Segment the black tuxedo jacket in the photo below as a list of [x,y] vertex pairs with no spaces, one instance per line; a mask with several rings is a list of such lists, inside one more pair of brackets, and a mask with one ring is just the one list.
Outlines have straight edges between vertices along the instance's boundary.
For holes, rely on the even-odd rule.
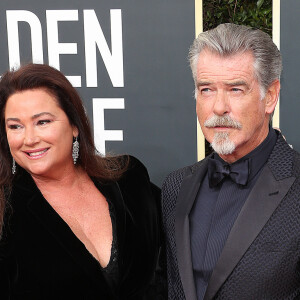
[[159,189],[151,184],[146,169],[138,160],[131,158],[130,167],[120,181],[107,184],[101,184],[95,181],[97,188],[113,203],[116,215],[116,222],[119,274],[119,284],[113,292],[105,280],[99,264],[76,237],[68,226],[52,208],[44,198],[36,186],[30,175],[26,173],[15,181],[10,198],[11,209],[7,211],[4,235],[0,243],[0,300],[50,300],[70,299],[74,300],[117,299],[163,299],[162,281],[156,280],[155,273],[160,245],[160,240]]
[[[258,300],[262,299],[279,300],[300,298],[300,155],[289,147],[279,133],[277,142],[261,174],[249,195],[234,224],[210,279],[204,300],[217,299]],[[162,188],[163,212],[163,219],[166,236],[168,284],[169,299],[178,299],[197,300],[194,282],[190,246],[189,223],[189,213],[192,207],[201,183],[207,171],[207,158],[198,163],[171,173],[167,178]]]

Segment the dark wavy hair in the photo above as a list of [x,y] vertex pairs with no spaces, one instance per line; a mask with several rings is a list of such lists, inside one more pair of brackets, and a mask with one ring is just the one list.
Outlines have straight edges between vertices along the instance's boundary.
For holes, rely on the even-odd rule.
[[104,157],[96,150],[92,134],[91,126],[81,99],[78,93],[65,76],[58,70],[48,65],[31,63],[20,67],[16,70],[8,71],[4,73],[0,82],[0,235],[2,231],[4,215],[6,204],[6,195],[10,189],[13,181],[12,168],[12,158],[7,139],[5,125],[5,109],[6,103],[9,97],[16,93],[28,90],[43,89],[56,98],[60,107],[66,114],[69,120],[70,124],[77,127],[79,133],[78,138],[80,146],[79,157],[76,166],[80,166],[86,171],[89,176],[96,178],[103,183],[117,180],[123,174],[127,167],[128,163],[128,156],[117,157],[110,156]]

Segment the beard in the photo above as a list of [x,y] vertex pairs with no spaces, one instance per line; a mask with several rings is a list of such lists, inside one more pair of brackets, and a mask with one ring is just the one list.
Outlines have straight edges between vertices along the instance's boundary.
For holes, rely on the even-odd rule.
[[229,133],[227,132],[217,132],[214,136],[211,146],[215,152],[221,155],[227,155],[232,154],[235,150],[236,147],[234,143],[229,138]]
[[[232,154],[235,150],[236,147],[234,143],[229,138],[229,133],[227,132],[217,132],[214,136],[211,145],[214,151],[221,155],[225,155]],[[211,128],[219,126],[229,127],[239,129],[243,128],[242,127],[242,125],[237,121],[233,119],[228,115],[221,116],[213,115],[213,116],[204,122],[204,126],[208,128]]]

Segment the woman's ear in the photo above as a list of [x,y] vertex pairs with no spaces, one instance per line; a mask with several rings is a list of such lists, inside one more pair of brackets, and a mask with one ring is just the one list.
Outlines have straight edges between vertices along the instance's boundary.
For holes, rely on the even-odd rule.
[[72,126],[73,128],[73,137],[77,137],[79,133],[78,128],[76,126]]

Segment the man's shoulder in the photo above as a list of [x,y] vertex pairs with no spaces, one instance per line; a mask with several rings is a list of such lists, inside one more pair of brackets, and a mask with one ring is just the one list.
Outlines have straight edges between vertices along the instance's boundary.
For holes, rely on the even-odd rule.
[[195,173],[199,168],[201,168],[204,162],[205,161],[206,161],[208,157],[206,157],[206,158],[191,165],[180,168],[174,171],[173,171],[167,175],[164,181],[163,186],[170,184],[176,184],[177,181],[181,182],[182,180],[186,175]]
[[191,170],[191,166],[186,166],[184,167],[173,171],[167,175],[163,183],[162,188],[163,189],[167,188],[169,186],[173,186],[181,183],[182,180],[185,175],[186,174]]
[[292,150],[293,155],[292,164],[292,173],[294,177],[300,178],[300,153],[297,151],[293,149]]
[[300,156],[299,152],[295,151],[286,141],[280,133],[277,140],[277,141],[271,153],[267,163],[271,169],[273,174],[277,180],[283,179],[287,177],[294,176],[298,177],[300,174],[299,170],[300,168]]
[[195,163],[195,164],[183,167],[169,173],[166,177],[163,183],[162,188],[163,189],[167,188],[169,186],[180,185],[184,177],[187,173],[191,173],[192,171],[193,166],[197,165],[199,163]]
[[176,198],[178,194],[183,180],[185,176],[195,173],[198,169],[202,166],[204,159],[192,165],[186,166],[178,169],[170,173],[165,179],[162,186],[162,197],[165,198]]

